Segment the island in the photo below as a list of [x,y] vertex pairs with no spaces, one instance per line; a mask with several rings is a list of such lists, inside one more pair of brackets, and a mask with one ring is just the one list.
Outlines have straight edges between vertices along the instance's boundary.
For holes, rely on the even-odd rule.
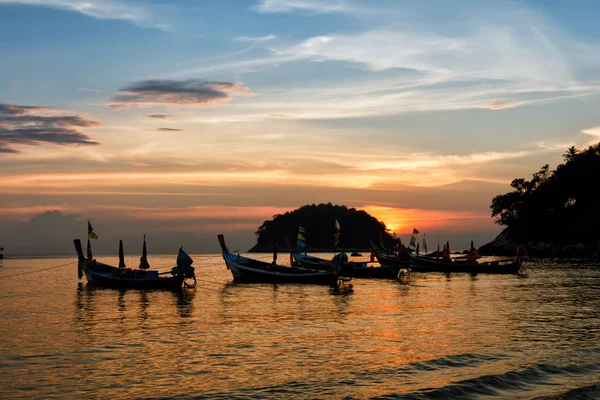
[[270,220],[264,221],[255,233],[257,237],[257,244],[248,251],[251,252],[272,252],[276,243],[280,249],[289,249],[288,242],[295,247],[299,227],[304,228],[307,247],[311,252],[334,251],[335,220],[339,221],[340,229],[339,243],[337,250],[343,249],[347,251],[367,251],[371,248],[370,241],[378,241],[380,237],[384,244],[393,247],[394,239],[388,232],[385,224],[364,211],[342,205],[327,204],[305,205],[292,211],[276,215]]

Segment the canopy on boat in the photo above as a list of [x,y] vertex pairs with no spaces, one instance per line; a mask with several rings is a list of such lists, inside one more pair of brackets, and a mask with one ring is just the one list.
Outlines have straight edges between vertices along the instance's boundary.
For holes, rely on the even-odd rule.
[[183,250],[182,246],[179,250],[176,262],[178,267],[188,267],[192,265],[193,261],[193,259]]

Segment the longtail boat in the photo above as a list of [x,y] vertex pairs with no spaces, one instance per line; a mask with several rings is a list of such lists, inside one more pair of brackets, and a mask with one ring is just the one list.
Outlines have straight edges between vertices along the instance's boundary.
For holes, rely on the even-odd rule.
[[[87,259],[84,255],[80,239],[74,239],[74,245],[78,255],[78,272],[80,280],[85,275],[89,284],[110,288],[133,289],[156,289],[179,290],[183,287],[195,287],[196,283],[194,269],[192,265],[193,261],[181,247],[177,257],[176,266],[169,271],[160,273],[156,270],[151,270],[147,260],[146,243],[144,237],[144,249],[140,264],[140,269],[127,268],[125,264],[122,241],[119,242],[119,267],[111,266],[97,261],[93,258],[90,244],[88,239]],[[190,279],[193,283],[189,284],[185,281]]]
[[520,259],[510,259],[485,262],[469,262],[465,260],[456,260],[452,259],[448,260],[437,259],[426,256],[417,256],[410,253],[411,265],[411,270],[415,272],[423,272],[466,273],[477,274],[481,273],[492,274],[518,274],[522,265]]
[[405,254],[400,252],[394,253],[386,249],[377,246],[371,243],[372,248],[371,251],[372,258],[377,260],[381,265],[392,269],[397,275],[400,269],[407,268],[411,263],[410,259],[408,256],[408,250]]
[[[393,279],[397,278],[399,270],[396,270],[386,265],[373,266],[369,266],[367,262],[348,262],[344,264],[344,271],[350,276],[356,278],[372,278]],[[331,267],[331,261],[324,259],[304,254],[296,251],[292,251],[291,256],[294,264],[301,267],[325,270]]]
[[254,259],[229,252],[223,235],[219,233],[218,238],[222,253],[227,269],[231,271],[234,280],[251,283],[287,283],[316,284],[336,286],[341,276],[341,266],[343,262],[342,257],[338,257],[332,264],[330,269],[326,270],[320,270],[312,268],[296,268],[288,266],[284,266],[276,264],[276,252],[272,263],[267,262]]
[[[305,231],[303,227],[299,226],[298,231],[298,238],[296,246],[293,248],[287,236],[285,239],[290,250],[290,265],[295,266],[319,270],[329,270],[332,264],[332,260],[306,255],[306,246]],[[342,269],[345,273],[351,277],[366,278],[394,278],[397,276],[389,268],[376,266],[370,266],[365,262],[360,262],[348,261],[347,255],[342,251],[343,256],[339,256],[344,258]],[[335,239],[336,245],[339,240],[339,224],[336,219],[335,227],[336,231]]]

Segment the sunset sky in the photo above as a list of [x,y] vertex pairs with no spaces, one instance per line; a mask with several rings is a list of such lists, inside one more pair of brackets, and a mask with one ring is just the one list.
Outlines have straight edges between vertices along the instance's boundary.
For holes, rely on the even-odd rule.
[[568,145],[580,147],[600,141],[600,1],[499,1],[219,0],[212,1],[38,0],[0,0],[0,244],[7,254],[71,252],[71,238],[85,236],[89,218],[101,240],[94,244],[99,251],[116,251],[118,237],[133,252],[141,248],[141,234],[148,234],[150,252],[174,252],[182,245],[191,251],[217,250],[216,233],[225,233],[231,248],[246,250],[255,243],[254,231],[265,220],[308,203],[330,202],[366,210],[406,237],[414,226],[427,233],[431,245],[448,240],[463,249],[471,238],[481,246],[502,230],[490,217],[491,197],[508,191],[512,178],[529,176],[547,162],[554,169]]

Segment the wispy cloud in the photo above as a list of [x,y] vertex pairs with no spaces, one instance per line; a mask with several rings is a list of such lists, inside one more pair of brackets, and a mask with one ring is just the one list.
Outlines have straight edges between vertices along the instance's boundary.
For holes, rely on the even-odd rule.
[[581,133],[588,136],[591,136],[593,139],[585,143],[586,146],[595,145],[600,141],[600,126],[596,127],[595,127],[583,130],[582,131]]
[[154,130],[161,132],[180,132],[184,130],[180,129],[172,128],[165,127],[161,127]]
[[71,115],[47,115],[58,113],[62,110],[33,106],[24,106],[0,103],[0,153],[19,153],[12,147],[16,145],[37,145],[41,143],[51,143],[63,145],[98,145],[99,143],[92,140],[75,128],[86,128],[100,126],[98,122]]
[[153,115],[149,115],[145,116],[148,118],[157,119],[168,119],[172,117],[172,115],[162,114],[154,114]]
[[131,162],[130,165],[137,167],[149,167],[150,165],[150,164],[143,162]]
[[19,5],[47,7],[65,10],[82,14],[94,18],[106,20],[121,20],[128,21],[141,27],[152,27],[163,30],[168,30],[168,25],[164,24],[155,23],[153,14],[150,10],[139,5],[124,1],[118,0],[0,0],[0,5]]
[[306,11],[322,13],[333,12],[341,12],[347,10],[349,6],[348,2],[341,0],[331,0],[327,1],[323,0],[262,0],[259,4],[255,6],[256,10],[263,13],[274,13],[300,11]]
[[596,137],[600,137],[600,127],[594,127],[588,129],[582,130],[582,133],[587,135]]
[[259,42],[263,42],[270,41],[276,39],[276,36],[272,34],[268,35],[255,37],[247,36],[240,36],[235,38],[234,40],[239,41],[256,43]]
[[425,167],[445,167],[461,165],[468,165],[486,163],[503,160],[519,158],[532,154],[532,151],[519,151],[517,152],[490,152],[476,153],[465,155],[418,154],[414,154],[403,159],[395,160],[384,160],[364,162],[359,164],[358,169],[365,170],[377,170],[388,169],[409,171]]
[[207,106],[229,101],[233,95],[242,96],[249,96],[254,94],[250,89],[238,83],[206,81],[194,79],[180,81],[172,80],[148,80],[134,83],[120,90],[108,105],[114,108],[118,109],[136,106],[141,107],[152,107],[158,105],[184,107]]
[[[288,12],[301,11],[347,13],[361,21],[359,31],[345,28],[344,32],[310,37],[294,44],[272,46],[273,56],[207,66],[181,73],[204,73],[292,63],[334,61],[337,69],[359,68],[370,74],[357,82],[353,73],[351,84],[341,72],[338,78],[310,87],[275,90],[255,102],[257,109],[247,113],[247,119],[256,120],[274,114],[287,114],[290,118],[315,119],[381,116],[419,111],[477,109],[500,110],[538,103],[591,95],[600,92],[597,82],[577,76],[580,70],[594,70],[600,63],[600,49],[597,45],[580,42],[556,26],[541,13],[518,2],[483,7],[477,2],[466,2],[452,12],[460,12],[461,20],[430,22],[431,16],[426,7],[408,7],[377,3],[352,1],[325,2],[308,0],[263,0],[254,8],[261,12]],[[242,121],[245,109],[233,118]]]
[[496,101],[488,106],[487,108],[491,110],[499,110],[518,107],[519,103],[515,102],[508,102]]
[[357,63],[372,71],[382,71],[392,69],[407,69],[429,74],[445,75],[451,80],[470,78],[540,81],[570,81],[570,75],[564,64],[564,55],[539,30],[524,26],[514,26],[510,29],[490,23],[485,29],[452,36],[433,33],[407,30],[374,30],[352,35],[337,35],[319,36],[308,39],[291,48],[279,52],[284,55],[300,55],[317,61],[326,60],[336,60]]
[[100,93],[105,91],[100,89],[86,88],[79,88],[76,90],[89,92],[93,92]]

